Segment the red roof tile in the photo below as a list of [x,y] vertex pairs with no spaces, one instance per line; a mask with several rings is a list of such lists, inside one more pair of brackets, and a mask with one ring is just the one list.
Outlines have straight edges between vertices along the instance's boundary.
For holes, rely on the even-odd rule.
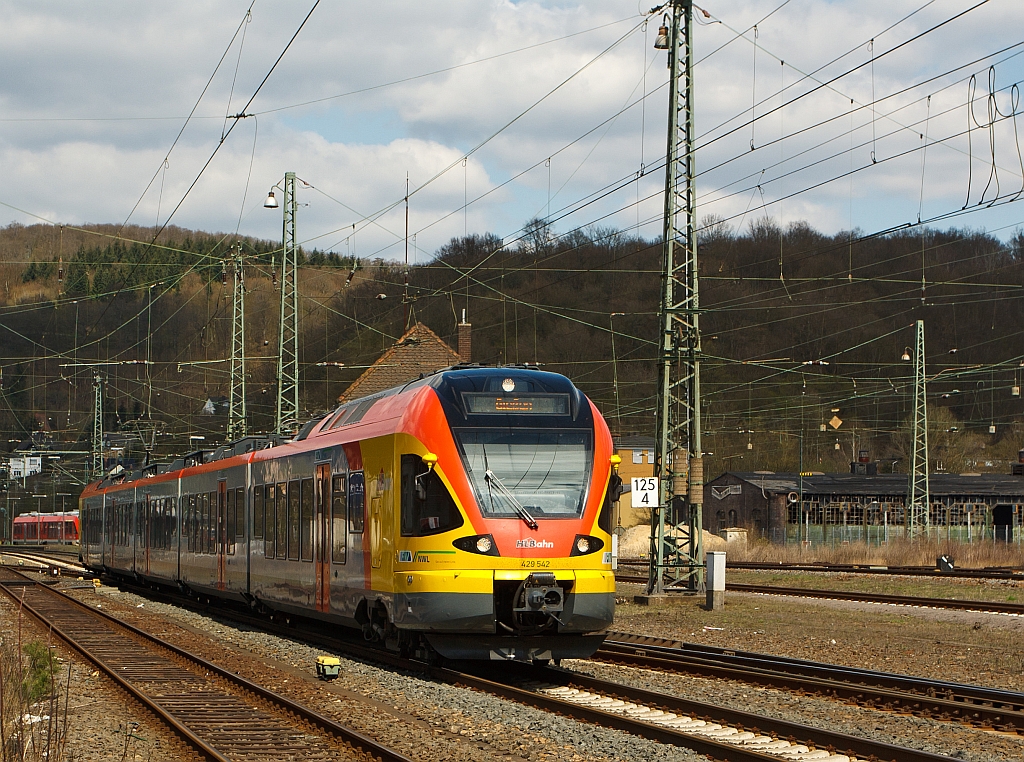
[[419,378],[421,374],[430,373],[462,362],[458,353],[426,326],[418,322],[346,389],[337,401],[345,402],[389,389]]

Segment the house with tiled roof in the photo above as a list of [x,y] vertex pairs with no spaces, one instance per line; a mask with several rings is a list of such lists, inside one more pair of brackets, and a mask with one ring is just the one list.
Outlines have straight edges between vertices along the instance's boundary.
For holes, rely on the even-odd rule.
[[417,322],[389,349],[346,389],[338,399],[341,403],[374,394],[417,379],[423,374],[435,372],[443,368],[469,361],[471,352],[470,335],[471,326],[463,321],[458,326],[459,351],[455,350],[424,324]]

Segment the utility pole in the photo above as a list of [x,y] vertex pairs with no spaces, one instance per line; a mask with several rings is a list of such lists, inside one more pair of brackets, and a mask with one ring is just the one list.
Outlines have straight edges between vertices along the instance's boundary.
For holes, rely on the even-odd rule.
[[103,454],[103,416],[104,380],[99,372],[94,372],[94,395],[92,444],[91,461],[91,475],[95,478],[102,478],[104,473]]
[[[704,590],[702,534],[703,470],[700,403],[700,345],[695,195],[692,30],[693,0],[670,0],[665,22],[656,39],[655,48],[668,50],[670,81],[666,166],[658,407],[657,411],[656,472],[659,477],[659,505],[653,513],[648,593],[661,593],[664,589],[663,576],[667,572],[677,581],[685,580],[690,591]],[[666,520],[677,525],[673,505],[684,501],[687,507],[685,539],[680,536],[681,520],[674,537],[666,537]]]
[[232,260],[233,264],[232,333],[232,350],[230,364],[230,387],[227,432],[227,441],[233,441],[245,436],[247,426],[246,395],[245,338],[244,298],[245,294],[243,259],[240,245],[237,241],[233,248]]
[[927,538],[930,525],[930,504],[926,391],[926,365],[924,331],[924,321],[919,319],[916,323],[916,343],[914,355],[915,372],[914,387],[913,440],[905,515],[906,537],[912,540],[923,534]]
[[278,374],[278,392],[275,430],[279,435],[298,428],[299,404],[298,308],[296,222],[297,204],[295,194],[296,177],[294,172],[287,172],[284,179],[283,200],[283,243],[281,293],[281,318],[279,334]]

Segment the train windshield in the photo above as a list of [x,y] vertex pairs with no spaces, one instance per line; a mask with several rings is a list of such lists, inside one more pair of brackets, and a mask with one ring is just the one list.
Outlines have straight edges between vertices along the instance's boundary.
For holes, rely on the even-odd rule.
[[513,517],[523,515],[523,509],[534,518],[566,518],[579,516],[583,511],[591,469],[593,450],[591,434],[587,431],[506,429],[502,430],[463,429],[454,431],[482,513],[490,517]]

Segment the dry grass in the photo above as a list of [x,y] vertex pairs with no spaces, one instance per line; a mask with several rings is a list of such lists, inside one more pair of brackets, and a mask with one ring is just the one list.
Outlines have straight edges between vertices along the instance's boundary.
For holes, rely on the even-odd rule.
[[58,674],[57,660],[48,644],[41,641],[24,642],[20,610],[15,630],[13,626],[0,639],[0,762],[72,762],[74,755],[68,752],[67,743],[70,664],[63,680]]
[[765,542],[752,542],[745,548],[728,547],[730,560],[772,563],[807,563],[933,566],[940,555],[953,557],[957,568],[1024,567],[1024,546],[1010,543],[977,542],[968,543],[940,540],[917,541],[913,542],[903,539],[894,539],[880,546],[851,543],[834,547],[823,545],[804,547],[797,545],[778,545]]

